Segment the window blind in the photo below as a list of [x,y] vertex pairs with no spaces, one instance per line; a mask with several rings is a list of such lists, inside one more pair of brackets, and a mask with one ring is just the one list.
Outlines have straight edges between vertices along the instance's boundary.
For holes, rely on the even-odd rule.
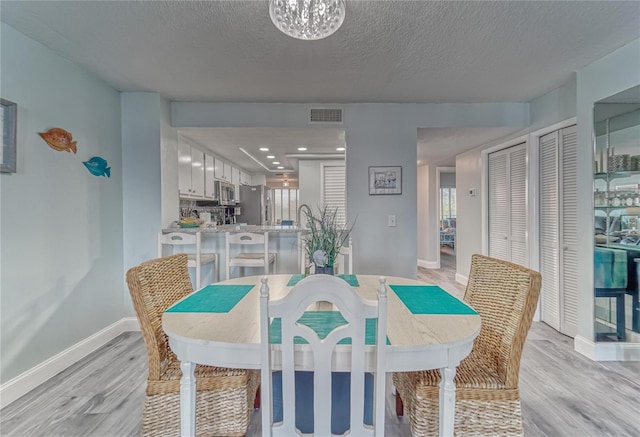
[[322,165],[322,203],[333,209],[337,208],[337,214],[336,219],[338,224],[342,225],[346,225],[346,174],[344,165]]

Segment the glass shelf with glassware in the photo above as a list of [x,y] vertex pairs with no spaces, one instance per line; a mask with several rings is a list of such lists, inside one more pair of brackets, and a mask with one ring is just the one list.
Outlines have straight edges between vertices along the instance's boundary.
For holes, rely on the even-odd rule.
[[640,342],[640,307],[637,302],[640,287],[635,260],[640,257],[640,104],[630,105],[604,102],[594,107],[595,134],[593,187],[594,191],[594,273],[595,323],[596,341],[623,341]]

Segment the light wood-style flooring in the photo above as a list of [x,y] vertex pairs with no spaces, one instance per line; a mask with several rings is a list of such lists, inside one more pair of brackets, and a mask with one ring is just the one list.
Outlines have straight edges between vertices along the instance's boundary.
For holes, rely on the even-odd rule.
[[[534,322],[525,346],[521,367],[520,384],[525,432],[526,437],[541,436],[595,437],[604,436],[640,436],[640,363],[620,362],[594,362],[573,351],[573,340],[556,332],[545,324]],[[0,435],[21,437],[36,436],[54,437],[59,436],[134,436],[139,434],[146,378],[146,355],[144,343],[140,332],[129,332],[121,335],[98,350],[0,411]],[[450,254],[444,253],[441,260],[442,270],[419,269],[418,278],[428,282],[436,283],[459,296],[463,295],[464,287],[454,281],[455,265]],[[407,418],[396,418],[394,396],[389,388],[387,398],[387,416],[386,435],[393,437],[411,436]],[[257,410],[252,418],[249,436],[260,436],[260,418]]]

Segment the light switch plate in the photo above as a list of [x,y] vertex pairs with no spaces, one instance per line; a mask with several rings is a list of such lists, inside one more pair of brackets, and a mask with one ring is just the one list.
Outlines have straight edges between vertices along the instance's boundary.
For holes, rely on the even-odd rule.
[[388,215],[388,227],[396,227],[396,215],[394,214],[390,215]]

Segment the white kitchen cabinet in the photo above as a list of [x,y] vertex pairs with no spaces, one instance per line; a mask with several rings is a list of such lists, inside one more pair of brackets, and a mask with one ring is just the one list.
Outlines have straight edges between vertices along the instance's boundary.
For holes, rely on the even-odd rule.
[[198,149],[192,148],[191,151],[192,160],[191,164],[192,168],[191,177],[191,184],[192,196],[199,197],[204,197],[205,179],[204,153]]
[[240,185],[251,185],[251,181],[250,176],[248,173],[241,171],[240,172]]
[[224,180],[224,162],[221,160],[215,157],[214,162],[214,177],[217,179]]
[[179,189],[179,194],[188,196],[191,195],[191,147],[187,144],[180,142],[178,149],[178,167]]
[[180,143],[178,151],[179,153],[178,160],[179,194],[184,196],[197,197],[204,197],[205,176],[204,161],[204,153],[197,149],[193,148],[188,144]]
[[239,185],[240,183],[240,171],[236,167],[232,167],[231,170],[231,183],[235,185]]
[[223,164],[224,171],[223,174],[223,180],[228,181],[226,182],[231,182],[231,177],[232,169],[231,165],[225,162]]
[[215,179],[214,174],[214,157],[205,154],[205,182],[204,197],[210,199],[215,199],[215,185],[214,183]]

